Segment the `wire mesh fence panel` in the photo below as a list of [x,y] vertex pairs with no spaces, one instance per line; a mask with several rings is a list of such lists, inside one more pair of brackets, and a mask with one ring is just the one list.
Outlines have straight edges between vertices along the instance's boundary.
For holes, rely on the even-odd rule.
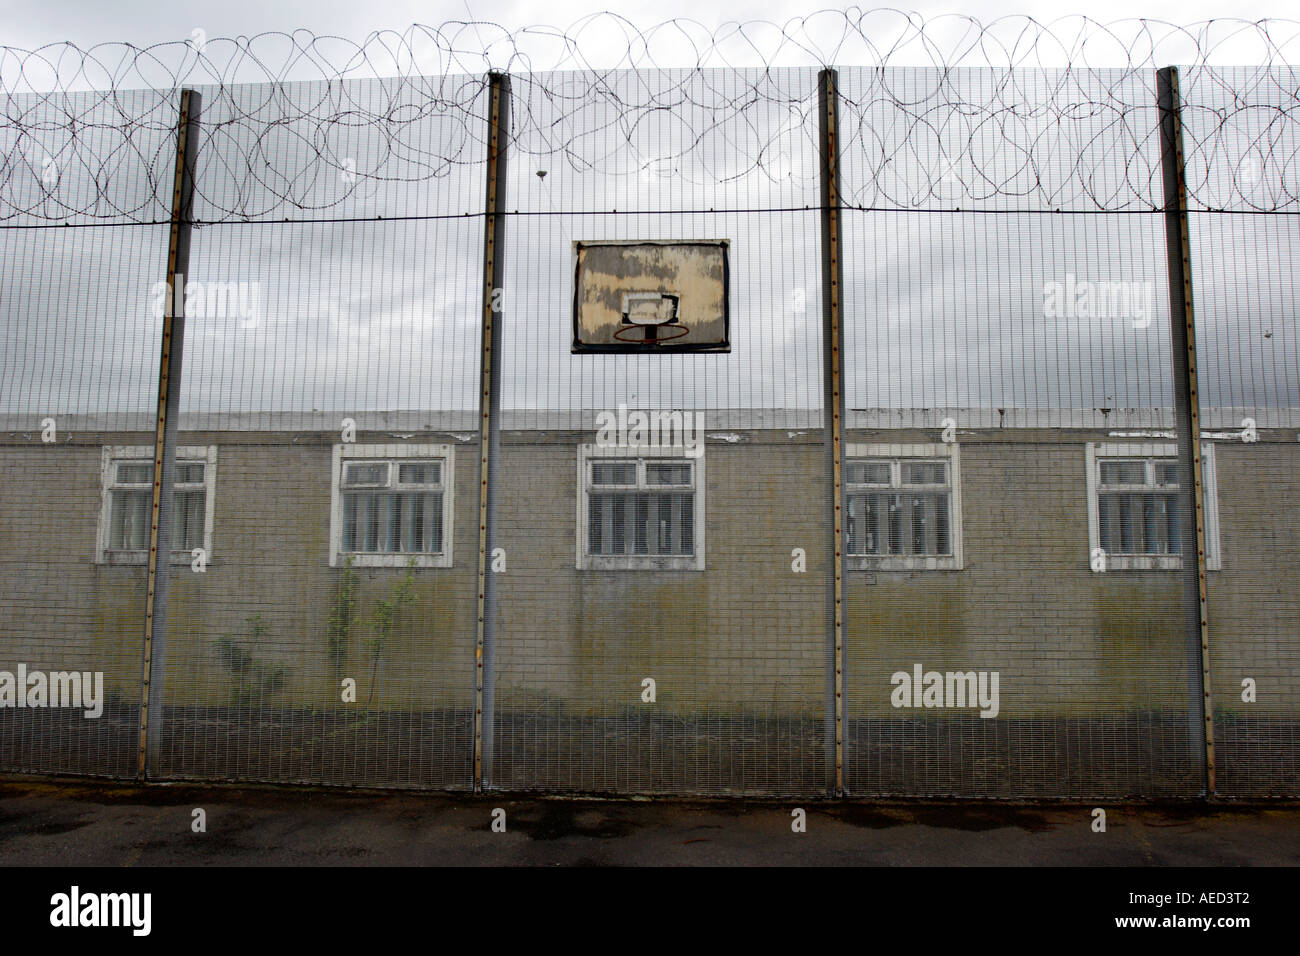
[[[816,792],[824,788],[825,556],[826,497],[821,406],[815,72],[774,70],[580,74],[513,77],[509,207],[520,211],[508,221],[499,538],[508,570],[498,576],[499,626],[495,641],[491,784],[502,788],[633,792]],[[727,318],[726,353],[694,355],[651,344],[628,354],[573,351],[598,340],[601,314],[628,338],[645,343],[630,296],[651,297],[667,320],[652,333],[669,346]]]
[[1195,794],[1200,786],[1192,652],[1183,622],[1177,475],[1169,473],[1173,416],[1163,218],[1153,212],[1160,188],[1154,74],[1120,72],[900,70],[840,72],[847,111],[844,193],[860,207],[845,216],[846,516],[847,779],[851,793],[1018,797],[1170,796]]
[[1199,68],[1185,72],[1182,91],[1189,187],[1192,279],[1195,298],[1201,402],[1212,410],[1201,418],[1206,443],[1213,445],[1219,492],[1207,533],[1220,537],[1222,559],[1208,574],[1207,594],[1217,793],[1234,797],[1296,796],[1300,791],[1300,671],[1300,532],[1295,505],[1300,493],[1300,337],[1296,316],[1296,250],[1300,232],[1297,174],[1292,159],[1300,139],[1293,116],[1297,103],[1294,69]]
[[[0,235],[0,481],[0,770],[128,777],[136,773],[142,664],[144,569],[121,559],[123,508],[113,511],[105,454],[113,422],[137,442],[152,443],[161,320],[151,309],[150,288],[165,277],[166,229],[132,222],[131,211],[152,201],[153,184],[130,159],[131,151],[174,150],[175,100],[164,95],[140,92],[110,97],[92,94],[9,97],[10,115],[24,117],[27,129],[0,131],[7,160]],[[110,192],[96,189],[96,170],[77,161],[78,149],[97,156],[126,152]],[[116,128],[123,114],[139,119],[129,140]],[[151,489],[153,448],[142,488]],[[73,121],[83,125],[75,137],[68,128]]]
[[[147,777],[595,792],[1050,797],[1294,796],[1297,791],[1297,487],[1300,351],[1294,304],[1297,184],[1293,23],[1080,24],[1077,36],[1031,23],[852,11],[711,32],[678,20],[635,35],[618,17],[586,20],[577,34],[461,23],[372,36],[361,45],[298,33],[156,46],[0,50],[0,488],[0,770],[80,773]],[[172,223],[181,97],[199,105],[191,213]],[[1182,60],[1183,165],[1172,163],[1157,96],[1178,79],[1155,65]],[[1180,229],[1166,197],[1188,202],[1195,348],[1185,348]],[[168,232],[193,238],[189,264],[168,288],[172,248]],[[160,427],[159,385],[175,374],[180,398],[161,403],[177,432]],[[1270,65],[1248,70],[1206,65],[1240,54]],[[162,483],[154,476],[161,435],[173,451]],[[154,522],[170,511],[151,571]],[[1200,448],[1200,497],[1188,454]]]
[[[178,458],[193,489],[193,533],[174,563],[167,609],[165,711],[153,773],[159,776],[455,788],[471,786],[477,455],[475,434],[482,222],[483,151],[466,129],[483,82],[473,78],[441,87],[458,107],[375,81],[240,87],[207,95],[196,217],[224,220],[201,225],[194,239]],[[360,111],[392,111],[394,124],[332,130],[321,123],[322,99]]]

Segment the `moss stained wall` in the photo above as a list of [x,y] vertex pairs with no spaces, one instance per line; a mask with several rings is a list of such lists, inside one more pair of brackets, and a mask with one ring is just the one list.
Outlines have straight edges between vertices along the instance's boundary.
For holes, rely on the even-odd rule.
[[[739,714],[820,713],[824,703],[826,569],[824,508],[808,481],[819,472],[823,451],[813,438],[779,441],[747,435],[742,441],[709,443],[705,457],[705,571],[576,571],[576,442],[516,439],[504,445],[501,533],[513,561],[500,587],[502,625],[498,643],[498,709],[537,708],[580,714],[615,713],[641,707],[642,680],[657,681],[657,713],[687,716],[718,710]],[[807,571],[792,572],[792,549],[807,552]]]
[[[764,431],[709,442],[706,454],[706,571],[642,573],[575,570],[576,452],[587,433],[507,433],[503,439],[499,543],[508,558],[499,586],[498,710],[612,714],[639,705],[642,678],[655,678],[662,713],[818,714],[823,706],[826,651],[823,459],[818,434]],[[919,661],[928,669],[999,670],[1003,715],[1084,714],[1185,707],[1187,665],[1177,576],[1170,572],[1090,572],[1088,565],[1083,448],[1105,433],[1000,431],[961,435],[965,569],[941,572],[847,572],[845,592],[850,716],[888,713],[889,674]],[[268,706],[331,707],[338,701],[337,675],[327,653],[327,625],[343,571],[328,567],[329,435],[184,433],[180,443],[219,445],[214,558],[203,575],[176,568],[169,603],[167,700],[178,705],[227,704],[241,689],[217,646],[229,634],[269,671],[283,670],[283,687],[258,693]],[[104,670],[112,693],[137,701],[145,569],[94,564],[102,444],[147,444],[147,436],[114,434],[56,446],[9,442],[0,451],[0,572],[4,585],[0,664]],[[1243,675],[1260,681],[1259,712],[1300,712],[1300,445],[1274,434],[1255,444],[1217,442],[1223,571],[1210,572],[1211,642],[1217,700],[1237,702]],[[472,706],[478,462],[473,443],[457,444],[454,568],[416,570],[414,596],[373,674],[365,642],[372,610],[405,573],[392,569],[359,569],[359,616],[343,672],[358,679],[361,699],[395,710]],[[861,432],[848,440],[929,441],[934,435]],[[807,573],[791,572],[793,548],[806,549]],[[260,614],[266,632],[254,641],[245,622]],[[441,433],[412,440],[456,442]]]

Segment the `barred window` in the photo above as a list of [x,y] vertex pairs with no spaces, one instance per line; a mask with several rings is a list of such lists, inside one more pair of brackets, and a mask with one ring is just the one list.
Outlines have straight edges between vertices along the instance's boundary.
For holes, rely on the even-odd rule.
[[701,458],[599,457],[601,449],[586,445],[579,461],[582,471],[579,567],[610,569],[656,568],[669,570],[702,567],[702,551],[699,539]]
[[[1182,566],[1184,510],[1186,506],[1179,477],[1175,445],[1166,443],[1091,443],[1088,447],[1088,491],[1089,495],[1090,565],[1093,570],[1175,570]],[[1217,500],[1213,445],[1202,445],[1202,485],[1207,569],[1217,570],[1220,565],[1218,537]]]
[[1116,459],[1099,461],[1098,505],[1101,547],[1110,554],[1181,554],[1181,525],[1176,462],[1147,459]]
[[[105,488],[104,514],[101,519],[101,542],[99,560],[105,563],[139,564],[147,561],[152,525],[154,462],[149,447],[105,448],[104,480]],[[180,448],[173,472],[170,545],[174,560],[188,561],[194,549],[203,548],[211,558],[210,499],[214,489],[215,469],[215,447]]]
[[343,533],[342,550],[347,553],[436,554],[442,550],[443,531],[442,522],[443,491],[440,479],[441,463],[437,461],[400,463],[387,462],[348,462],[344,464],[343,485]]
[[951,489],[946,461],[874,460],[847,463],[846,488],[847,515],[845,520],[848,555],[931,556],[952,556],[951,512]]
[[956,570],[961,568],[959,461],[956,444],[850,444],[845,452],[843,529],[847,567],[851,570]]
[[451,458],[447,446],[351,445],[336,446],[333,565],[350,558],[360,566],[400,566],[413,556],[420,566],[450,566]]

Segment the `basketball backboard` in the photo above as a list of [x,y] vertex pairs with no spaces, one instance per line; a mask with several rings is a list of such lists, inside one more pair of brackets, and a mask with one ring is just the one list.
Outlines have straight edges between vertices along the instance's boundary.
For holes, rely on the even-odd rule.
[[728,294],[728,240],[641,241],[578,241],[574,243],[575,274],[572,352],[730,352]]

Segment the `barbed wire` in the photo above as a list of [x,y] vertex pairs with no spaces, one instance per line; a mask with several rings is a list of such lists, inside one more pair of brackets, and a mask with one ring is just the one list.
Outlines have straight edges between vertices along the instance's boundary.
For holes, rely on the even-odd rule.
[[1214,20],[1183,26],[1143,19],[1104,23],[1076,16],[1043,23],[1024,16],[992,20],[853,8],[788,20],[727,23],[715,29],[677,18],[642,30],[615,13],[587,16],[564,28],[460,21],[371,34],[360,42],[302,31],[210,39],[200,27],[184,40],[139,47],[126,43],[0,47],[0,221],[8,226],[159,223],[169,218],[177,104],[182,87],[203,92],[195,216],[202,223],[367,220],[476,215],[481,197],[487,74],[495,69],[512,77],[510,150],[523,177],[537,174],[545,189],[515,189],[519,212],[537,215],[809,208],[817,205],[817,69],[838,69],[846,200],[859,208],[938,211],[1151,212],[1162,208],[1154,69],[1179,64],[1190,203],[1195,209],[1237,212],[1299,212],[1300,21]]

